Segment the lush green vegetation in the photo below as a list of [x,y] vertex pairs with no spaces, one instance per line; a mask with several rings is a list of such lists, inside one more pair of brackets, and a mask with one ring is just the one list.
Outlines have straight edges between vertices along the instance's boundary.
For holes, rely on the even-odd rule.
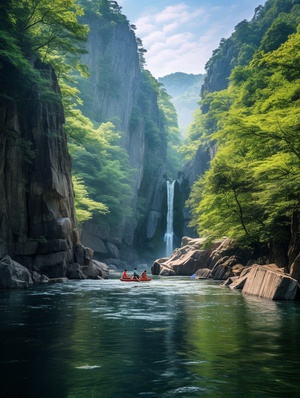
[[[211,168],[194,185],[189,202],[193,215],[192,223],[197,229],[199,234],[213,239],[227,235],[248,243],[272,240],[287,240],[292,213],[300,209],[300,142],[299,138],[300,126],[299,108],[300,104],[300,51],[300,1],[267,1],[265,8],[260,7],[253,22],[255,28],[249,23],[240,24],[235,32],[229,40],[241,43],[239,57],[244,59],[232,71],[228,88],[220,92],[206,93],[203,103],[206,113],[199,111],[190,132],[189,141],[185,148],[186,155],[192,156],[198,145],[215,148],[216,154],[211,162]],[[248,54],[254,53],[246,63],[244,56],[246,45],[252,49]],[[223,42],[212,58],[221,56],[222,48],[229,43]]]
[[[66,122],[65,127],[68,138],[68,143],[73,162],[73,181],[75,193],[75,203],[78,222],[82,223],[92,217],[96,220],[105,216],[105,222],[112,225],[130,216],[132,195],[131,186],[134,172],[130,167],[127,153],[121,144],[123,132],[119,130],[119,122],[112,119],[106,120],[99,110],[95,112],[90,105],[94,99],[90,96],[93,80],[88,78],[90,72],[82,60],[87,51],[86,42],[90,28],[99,36],[104,46],[109,46],[113,40],[115,28],[119,24],[130,24],[115,1],[103,0],[14,0],[2,0],[0,6],[0,77],[3,90],[0,94],[0,101],[29,101],[33,92],[39,92],[39,98],[43,101],[63,101]],[[177,125],[177,116],[168,96],[148,71],[143,70],[144,64],[144,50],[141,40],[137,38],[137,53],[141,69],[141,81],[138,106],[133,109],[129,127],[133,129],[140,125],[144,130],[148,149],[154,153],[158,148],[166,147],[166,141],[170,142],[168,151],[169,155],[168,174],[174,175],[178,165],[176,153],[179,142],[179,131]],[[120,84],[119,78],[113,72],[112,65],[114,61],[108,55],[98,60],[101,78],[96,89],[103,94],[118,97]],[[42,62],[52,66],[58,78],[61,93],[56,94],[52,92],[49,76],[43,71]],[[153,117],[152,99],[157,101],[160,113],[156,121]],[[34,156],[30,143],[25,143],[28,156]],[[93,26],[88,26],[88,20],[94,21]],[[136,29],[131,24],[130,29]],[[37,68],[36,60],[40,62]]]
[[[81,113],[89,120],[83,124],[94,131],[84,135],[83,140],[79,140],[70,131],[75,131],[73,115],[67,121],[73,123],[69,133],[70,150],[73,158],[73,174],[84,183],[91,199],[106,205],[108,210],[104,217],[106,224],[114,225],[132,214],[131,204],[132,192],[130,187],[136,171],[130,169],[128,155],[121,145],[121,140],[124,133],[119,130],[121,123],[116,117],[107,119],[98,107],[94,106],[95,99],[93,95],[95,83],[99,93],[106,98],[113,98],[118,101],[122,101],[120,89],[121,83],[120,78],[114,71],[113,64],[117,62],[110,55],[109,46],[113,44],[114,31],[117,24],[124,24],[128,27],[128,21],[120,12],[120,8],[116,9],[103,0],[93,3],[92,8],[88,1],[82,1],[85,11],[84,21],[91,24],[92,33],[106,50],[106,56],[99,56],[100,52],[93,53],[93,57],[97,57],[95,65],[100,69],[97,73],[102,79],[75,77],[79,84],[81,102],[76,112]],[[151,178],[153,163],[157,168],[157,162],[165,163],[164,154],[160,149],[167,148],[167,172],[168,176],[174,176],[180,166],[176,154],[179,143],[179,132],[176,112],[168,96],[162,90],[149,71],[144,70],[143,51],[141,40],[137,38],[137,53],[141,70],[136,103],[131,112],[129,128],[130,132],[141,130],[145,133],[146,149],[144,168],[144,176]],[[99,217],[94,211],[93,219],[97,221]],[[155,110],[153,106],[157,101],[159,109]],[[104,131],[99,140],[99,132]],[[111,133],[115,139],[109,139]],[[98,135],[97,143],[93,142]],[[140,213],[141,218],[145,215]],[[152,160],[147,161],[148,157]]]
[[[66,78],[71,70],[76,70],[81,73],[85,73],[85,67],[80,62],[81,54],[85,52],[84,45],[87,36],[88,28],[78,22],[77,18],[83,13],[82,8],[75,4],[75,0],[3,0],[0,5],[0,69],[2,83],[5,76],[14,91],[14,100],[19,92],[23,93],[24,88],[37,87],[44,93],[50,93],[46,77],[41,72],[34,68],[32,60],[38,59],[53,66],[59,78]],[[20,81],[8,77],[14,73],[20,76]]]
[[[129,201],[131,197],[131,193],[129,181],[131,175],[126,151],[119,146],[120,135],[116,130],[113,123],[102,123],[96,130],[91,123],[81,145],[74,141],[70,142],[69,147],[73,162],[74,175],[77,183],[81,182],[86,186],[88,193],[85,197],[83,202],[77,201],[77,214],[80,209],[81,221],[91,218],[93,211],[104,213],[109,212],[109,217],[111,222],[119,220],[121,216],[126,216],[130,215],[131,210],[129,206]],[[92,203],[92,207],[87,209],[86,203],[86,199],[91,199],[99,204]],[[82,210],[90,210],[87,214]],[[81,216],[88,215],[85,219]],[[68,124],[72,123],[71,119]]]
[[[66,128],[70,135],[70,143],[79,142],[81,146],[83,141],[87,139],[93,130],[91,124],[74,105],[80,101],[79,92],[75,87],[74,72],[87,76],[87,68],[81,61],[81,57],[85,52],[85,42],[87,38],[88,27],[79,23],[78,18],[83,15],[83,8],[74,0],[7,0],[0,3],[0,16],[1,20],[0,31],[0,63],[1,83],[4,88],[9,85],[4,92],[10,92],[12,97],[3,96],[2,101],[28,101],[34,91],[39,91],[41,101],[63,101],[67,120]],[[82,221],[91,217],[92,212],[106,213],[109,208],[97,198],[93,200],[92,195],[88,195],[81,174],[74,177],[74,185],[76,193],[75,200],[78,220]],[[59,80],[62,98],[53,93],[48,76],[44,74],[43,68],[36,68],[33,63],[34,58],[53,67]]]

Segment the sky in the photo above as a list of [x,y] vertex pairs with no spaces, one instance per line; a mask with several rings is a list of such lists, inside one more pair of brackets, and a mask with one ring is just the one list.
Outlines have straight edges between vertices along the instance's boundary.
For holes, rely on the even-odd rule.
[[265,0],[151,0],[117,0],[118,4],[122,7],[122,12],[132,24],[137,25],[136,36],[142,39],[143,45],[147,52],[145,56],[147,69],[157,78],[176,72],[181,72],[197,74],[205,73],[205,64],[210,58],[213,52],[219,45],[221,39],[230,37],[238,23],[246,19],[250,21],[253,17],[255,8],[259,5],[264,5]]

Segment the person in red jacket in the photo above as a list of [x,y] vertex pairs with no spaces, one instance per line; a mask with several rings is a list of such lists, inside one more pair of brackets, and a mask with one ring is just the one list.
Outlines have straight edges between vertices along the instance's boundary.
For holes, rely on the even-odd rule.
[[147,279],[147,273],[146,272],[148,271],[144,270],[141,275],[142,280],[143,279]]
[[125,268],[122,275],[122,279],[129,279],[129,276],[127,275],[127,271]]

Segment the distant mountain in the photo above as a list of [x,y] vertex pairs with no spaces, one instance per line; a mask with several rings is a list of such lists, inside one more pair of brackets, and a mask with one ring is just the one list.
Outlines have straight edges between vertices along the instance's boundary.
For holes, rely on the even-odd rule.
[[178,122],[179,126],[182,131],[184,136],[186,135],[188,126],[192,123],[194,112],[199,108],[198,104],[201,87],[206,75],[200,74],[189,74],[180,72],[176,72],[157,79],[158,81],[164,85],[168,93],[172,97],[172,101],[178,114]]

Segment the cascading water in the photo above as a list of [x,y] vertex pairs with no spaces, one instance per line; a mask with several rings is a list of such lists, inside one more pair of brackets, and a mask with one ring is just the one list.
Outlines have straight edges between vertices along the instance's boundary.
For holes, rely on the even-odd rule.
[[167,183],[167,229],[165,234],[164,239],[166,243],[166,256],[169,257],[173,251],[173,225],[174,203],[174,195],[175,179],[171,184],[168,180]]

